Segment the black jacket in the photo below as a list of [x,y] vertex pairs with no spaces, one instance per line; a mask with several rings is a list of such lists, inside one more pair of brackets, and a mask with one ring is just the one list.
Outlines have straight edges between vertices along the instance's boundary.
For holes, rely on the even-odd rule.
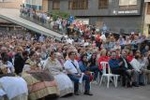
[[21,73],[25,63],[25,59],[23,59],[23,58],[20,54],[16,54],[15,56],[14,63],[15,73],[17,74]]
[[125,63],[122,56],[121,58],[120,56],[119,61],[119,62],[123,62],[121,66],[123,68],[127,70],[129,69],[133,69],[133,68],[129,62],[125,59],[125,60],[127,63],[128,68],[125,67]]

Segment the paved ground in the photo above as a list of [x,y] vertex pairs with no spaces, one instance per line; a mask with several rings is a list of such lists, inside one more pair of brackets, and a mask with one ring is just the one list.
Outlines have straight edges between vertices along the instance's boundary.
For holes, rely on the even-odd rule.
[[78,96],[70,96],[56,99],[59,100],[150,100],[150,85],[140,87],[126,88],[120,87],[120,86],[116,88],[114,86],[110,86],[109,90],[108,88],[107,90],[106,86],[99,87],[96,85],[92,85],[92,93],[95,95],[91,96],[86,96],[82,94]]

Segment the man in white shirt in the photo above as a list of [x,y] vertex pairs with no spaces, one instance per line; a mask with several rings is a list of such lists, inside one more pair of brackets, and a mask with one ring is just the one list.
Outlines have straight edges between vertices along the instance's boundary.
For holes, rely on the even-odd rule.
[[[79,81],[81,77],[82,74],[79,68],[79,64],[78,63],[75,59],[75,54],[76,56],[75,52],[71,51],[71,53],[70,51],[68,55],[69,57],[69,58],[64,64],[66,70],[68,75],[70,78],[74,83],[74,94],[76,95],[80,95],[78,93],[79,85]],[[85,75],[83,77],[83,82],[85,79],[85,90],[84,94],[87,95],[93,96],[91,95],[94,95],[90,93],[90,80],[89,76]]]

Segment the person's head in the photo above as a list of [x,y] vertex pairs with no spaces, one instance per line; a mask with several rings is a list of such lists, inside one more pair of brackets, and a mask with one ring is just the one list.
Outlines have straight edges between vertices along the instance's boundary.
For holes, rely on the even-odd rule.
[[81,57],[81,61],[86,62],[88,61],[86,53],[85,55],[84,53]]
[[93,53],[91,57],[91,59],[96,59],[97,56],[96,53]]
[[145,47],[145,50],[149,50],[149,46],[147,44]]
[[3,46],[2,48],[1,46],[1,53],[6,52],[9,50],[7,48]]
[[37,56],[36,55],[35,51],[31,51],[29,55],[29,56],[31,60],[35,60]]
[[115,51],[112,51],[111,53],[111,57],[112,59],[116,59],[117,56]]
[[138,49],[135,54],[135,58],[138,59],[139,59],[143,56],[141,56],[141,53]]
[[108,57],[112,56],[111,55],[111,51],[108,51],[107,54]]
[[57,52],[56,54],[56,58],[59,59],[64,59],[63,55],[61,53]]
[[74,60],[76,55],[74,51],[70,51],[68,54],[69,58],[72,60]]
[[137,50],[136,53],[136,55],[140,56],[141,54],[140,50]]
[[7,52],[6,54],[5,52],[1,54],[3,64],[4,63],[6,63],[9,59],[9,55],[8,57]]
[[23,51],[22,54],[23,58],[26,59],[28,58],[29,54],[29,52],[27,51]]
[[56,52],[55,51],[51,51],[50,54],[51,59],[55,59],[56,57]]
[[115,50],[118,57],[120,55],[120,51],[122,51],[118,48],[116,49]]
[[124,48],[124,50],[122,50],[122,57],[126,58],[127,56],[127,52]]
[[19,46],[19,47],[16,48],[17,53],[21,54],[23,52],[23,48]]

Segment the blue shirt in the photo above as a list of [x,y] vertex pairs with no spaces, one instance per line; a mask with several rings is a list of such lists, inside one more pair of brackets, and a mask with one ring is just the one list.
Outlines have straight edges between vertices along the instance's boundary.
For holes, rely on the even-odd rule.
[[117,59],[111,59],[110,58],[109,63],[111,69],[116,68],[120,67],[119,66],[119,60]]
[[82,72],[86,72],[87,70],[87,66],[85,64],[84,65],[82,61],[79,62],[79,67],[81,71]]

